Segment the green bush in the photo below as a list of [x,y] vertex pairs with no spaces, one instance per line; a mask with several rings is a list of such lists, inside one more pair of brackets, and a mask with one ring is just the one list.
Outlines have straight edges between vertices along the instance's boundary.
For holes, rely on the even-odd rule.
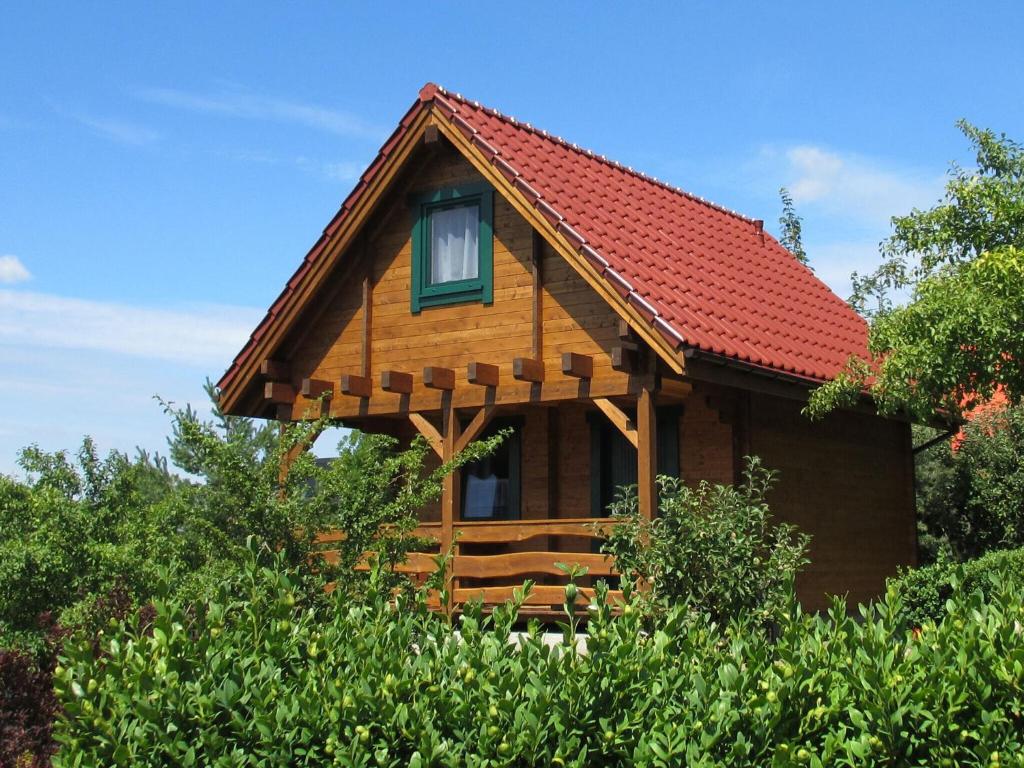
[[428,766],[584,765],[729,766],[1005,766],[1024,765],[1024,617],[1021,591],[994,582],[988,598],[958,593],[942,623],[911,634],[893,619],[901,609],[894,594],[855,621],[840,604],[825,618],[794,609],[782,614],[774,642],[748,621],[719,626],[681,606],[667,611],[653,630],[629,603],[618,616],[600,599],[592,610],[583,653],[571,642],[547,646],[535,623],[516,645],[511,634],[515,611],[504,607],[491,619],[471,611],[456,629],[415,601],[359,603],[345,599],[307,602],[292,573],[249,566],[241,588],[225,588],[219,598],[191,611],[176,600],[158,601],[152,623],[120,622],[97,641],[84,635],[68,645],[55,681],[65,709],[55,731],[61,747],[54,766]]
[[1024,547],[1024,406],[1010,406],[981,413],[965,426],[962,440],[954,451],[946,442],[924,451],[918,459],[918,508],[927,541],[936,540],[939,552],[946,550],[956,560],[967,560],[995,550]]
[[945,615],[947,602],[958,591],[970,593],[976,591],[987,593],[991,587],[990,574],[1003,573],[1015,585],[1024,591],[1024,548],[1015,550],[997,551],[965,563],[944,562],[918,568],[903,570],[898,578],[889,580],[889,589],[897,593],[900,599],[902,617],[908,626],[919,627],[930,621],[937,622]]
[[647,596],[663,604],[682,604],[697,612],[708,612],[715,621],[746,614],[756,621],[768,621],[785,608],[795,574],[805,563],[809,538],[790,525],[773,523],[765,496],[773,484],[774,473],[762,467],[757,457],[748,458],[742,483],[735,485],[713,485],[704,481],[692,489],[679,479],[663,476],[658,477],[659,501],[658,517],[649,522],[640,517],[635,488],[626,488],[610,509],[617,525],[609,530],[602,550],[614,556],[616,567],[626,580],[640,579],[650,585]]
[[[74,459],[63,452],[49,454],[32,447],[22,452],[21,463],[28,477],[23,482],[0,475],[0,647],[43,653],[45,634],[38,618],[50,613],[65,627],[98,628],[110,615],[119,615],[149,601],[159,572],[182,600],[197,600],[214,592],[247,558],[246,540],[252,535],[283,555],[288,566],[313,568],[336,582],[345,595],[391,590],[404,579],[389,568],[421,543],[412,535],[419,508],[439,496],[445,473],[492,450],[502,436],[472,444],[450,463],[429,472],[424,465],[429,448],[421,439],[402,452],[388,436],[353,434],[339,445],[340,458],[325,465],[306,451],[296,458],[283,482],[280,475],[281,459],[295,447],[308,443],[325,421],[295,424],[279,435],[277,425],[256,426],[250,420],[228,417],[214,409],[214,421],[202,421],[193,410],[165,408],[172,421],[171,460],[195,480],[174,475],[166,460],[140,453],[134,460],[115,451],[102,460],[88,438]],[[340,556],[333,564],[317,557],[316,536],[326,530],[343,530],[345,538],[334,545]],[[359,573],[353,569],[369,550],[376,553],[377,569]]]

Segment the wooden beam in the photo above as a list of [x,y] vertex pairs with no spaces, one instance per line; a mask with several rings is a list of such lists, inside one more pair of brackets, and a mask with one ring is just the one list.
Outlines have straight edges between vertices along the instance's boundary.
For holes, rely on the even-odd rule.
[[403,394],[411,394],[413,389],[413,377],[410,373],[391,370],[385,370],[381,372],[381,388],[384,392]]
[[611,366],[613,370],[625,372],[632,371],[635,367],[635,353],[624,346],[616,346],[611,349]]
[[303,397],[316,399],[326,394],[329,396],[333,393],[333,386],[331,382],[323,380],[304,378],[301,383],[300,391]]
[[590,379],[593,375],[593,360],[591,356],[570,352],[566,352],[562,354],[561,363],[562,373],[566,375],[584,379]]
[[274,404],[294,403],[296,395],[294,387],[287,383],[276,381],[267,381],[264,386],[264,400]]
[[617,406],[609,400],[605,398],[596,398],[592,401],[633,446],[634,448],[638,448],[638,435],[636,426],[632,420]]
[[294,403],[280,403],[276,404],[275,413],[275,420],[279,422],[287,423],[292,421],[293,407]]
[[628,322],[624,319],[620,318],[618,322],[618,337],[624,341],[628,340],[631,341],[635,340],[634,331]]
[[463,451],[467,446],[481,434],[493,417],[497,410],[497,407],[493,405],[486,405],[480,409],[462,433],[456,442],[455,449],[456,453]]
[[531,267],[532,279],[532,331],[531,354],[534,359],[539,361],[543,359],[543,237],[536,229],[532,229]]
[[[294,463],[304,452],[310,449],[322,432],[322,430],[316,429],[303,440],[290,448],[282,455],[279,467],[278,482],[282,487]],[[285,425],[282,424],[281,436],[285,435]],[[283,497],[284,491],[283,486],[279,492]]]
[[412,412],[408,415],[410,421],[424,438],[442,461],[444,460],[444,452],[442,435],[427,418],[417,412]]
[[544,365],[543,361],[534,359],[517,357],[513,359],[513,378],[519,380],[539,383],[544,381]]
[[[557,375],[542,383],[514,379],[510,376],[503,376],[501,384],[495,388],[476,386],[460,386],[450,393],[452,404],[459,409],[475,409],[491,402],[500,406],[552,404],[563,401],[589,402],[592,397],[624,397],[634,401],[643,385],[655,389],[656,382],[653,376],[640,372],[622,373],[609,370],[585,382],[585,392],[581,392],[581,380]],[[416,384],[411,395],[392,394],[380,391],[375,380],[373,396],[364,400],[335,396],[330,402],[330,416],[335,419],[352,420],[378,416],[392,416],[405,418],[410,411],[438,413],[443,406],[446,393]]]
[[693,392],[693,385],[686,381],[663,375],[660,377],[658,385],[658,393],[659,399],[663,401],[666,398],[676,400],[685,400]]
[[424,385],[429,388],[450,391],[454,390],[455,386],[455,374],[454,369],[434,366],[424,367],[423,374]]
[[372,393],[372,381],[367,377],[350,374],[342,374],[340,380],[340,392],[345,395],[353,396],[363,398],[369,398]]
[[648,520],[654,519],[657,507],[657,490],[656,485],[657,457],[656,418],[653,393],[646,387],[641,390],[637,405],[637,446],[638,468],[637,476],[638,486],[638,505],[641,516]]
[[362,281],[362,314],[361,337],[361,376],[369,380],[371,374],[372,328],[373,303],[372,298],[372,284],[371,275],[373,267],[372,250],[367,253],[369,261],[367,272]]
[[470,383],[490,387],[495,387],[499,385],[500,375],[498,366],[490,364],[474,362],[470,362],[467,367],[467,378]]
[[425,127],[424,132],[423,141],[425,145],[432,145],[437,144],[439,136],[437,126],[432,124]]
[[259,372],[263,376],[269,379],[277,381],[286,380],[290,378],[290,365],[286,362],[277,360],[265,359],[260,364]]

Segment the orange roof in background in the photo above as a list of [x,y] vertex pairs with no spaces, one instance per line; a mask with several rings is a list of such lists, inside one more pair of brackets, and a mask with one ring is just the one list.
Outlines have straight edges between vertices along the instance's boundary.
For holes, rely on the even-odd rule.
[[867,325],[863,319],[753,220],[671,186],[429,83],[317,242],[218,385],[227,386],[269,326],[288,302],[347,214],[421,110],[429,108],[462,132],[499,172],[573,244],[594,269],[677,349],[690,348],[798,377],[821,381],[837,374],[851,354],[867,355]]

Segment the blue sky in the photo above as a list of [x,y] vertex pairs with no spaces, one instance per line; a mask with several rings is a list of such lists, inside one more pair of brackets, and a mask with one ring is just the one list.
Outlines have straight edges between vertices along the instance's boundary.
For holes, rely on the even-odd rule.
[[788,185],[805,220],[805,243],[818,273],[845,297],[852,269],[871,267],[891,216],[936,201],[950,160],[971,161],[953,121],[961,117],[1024,139],[1023,4],[637,3],[324,3],[6,4],[0,26],[0,389],[7,411],[0,423],[0,472],[15,473],[17,449],[34,441],[46,449],[75,448],[84,434],[94,435],[103,449],[163,448],[168,422],[151,396],[201,404],[203,379],[218,377],[424,82],[431,80],[751,216],[777,230],[779,185]]

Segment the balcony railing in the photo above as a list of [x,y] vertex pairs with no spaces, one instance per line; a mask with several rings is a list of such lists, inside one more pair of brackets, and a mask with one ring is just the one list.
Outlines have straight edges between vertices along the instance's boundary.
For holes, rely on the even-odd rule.
[[[459,611],[468,601],[481,600],[487,608],[512,599],[514,590],[527,578],[542,579],[545,583],[535,584],[523,603],[527,608],[524,613],[557,613],[564,601],[565,572],[557,565],[580,566],[587,568],[586,579],[617,576],[610,557],[593,551],[593,541],[603,538],[597,527],[612,525],[611,521],[601,518],[568,518],[501,521],[461,521],[454,526],[456,544],[449,565],[452,582],[450,610]],[[420,584],[435,571],[436,546],[432,552],[413,552],[396,570],[407,575]],[[548,540],[535,549],[489,554],[463,553],[481,546],[532,542],[543,537]],[[416,535],[438,542],[441,534],[441,522],[421,524],[415,531]],[[325,545],[324,556],[330,561],[336,561],[338,551],[330,549],[330,544],[341,539],[344,534],[326,534],[319,539]],[[593,597],[595,591],[587,585],[578,589],[577,609],[582,610]],[[622,591],[610,590],[609,597],[612,601],[621,600]],[[432,599],[436,608],[442,607],[435,594]],[[588,551],[579,551],[580,539]]]

